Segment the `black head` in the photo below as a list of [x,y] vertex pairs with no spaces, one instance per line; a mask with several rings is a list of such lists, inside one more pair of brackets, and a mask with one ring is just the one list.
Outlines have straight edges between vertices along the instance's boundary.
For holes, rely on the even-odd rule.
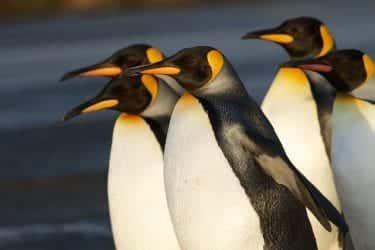
[[194,91],[199,89],[213,80],[220,72],[224,65],[225,59],[221,52],[211,47],[203,46],[187,48],[178,52],[174,55],[163,60],[163,61],[149,65],[130,68],[123,73],[131,75],[138,74],[149,74],[170,75],[185,89],[189,91]]
[[67,120],[83,113],[93,112],[105,109],[115,110],[125,114],[138,115],[145,111],[155,99],[158,91],[158,81],[155,77],[148,75],[141,75],[132,77],[122,76],[118,78],[112,79],[98,95],[90,100],[74,108],[65,115],[64,120]]
[[61,80],[63,81],[80,76],[85,76],[89,77],[92,76],[115,77],[119,76],[122,72],[124,68],[134,67],[135,66],[153,63],[161,61],[164,57],[160,50],[145,44],[135,44],[122,49],[116,52],[108,58],[99,63],[68,72],[63,76]]
[[338,50],[330,53],[325,56],[319,58],[295,61],[284,64],[316,72],[324,76],[338,91],[345,92],[350,92],[365,84],[370,79],[375,75],[375,64],[369,55],[357,50]]
[[296,17],[298,18],[289,19],[285,21],[279,26],[275,28],[254,31],[246,34],[242,39],[259,39],[274,42],[278,44],[284,48],[292,59],[298,59],[323,56],[335,48],[335,42],[333,37],[328,28],[318,19],[311,17]]

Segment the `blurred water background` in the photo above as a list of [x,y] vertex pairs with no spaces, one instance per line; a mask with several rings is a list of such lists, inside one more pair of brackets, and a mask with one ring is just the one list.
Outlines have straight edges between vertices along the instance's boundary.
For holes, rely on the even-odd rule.
[[98,61],[120,48],[135,43],[149,43],[161,49],[168,55],[184,47],[199,45],[210,45],[222,50],[233,63],[250,93],[260,103],[272,79],[278,64],[287,59],[285,53],[276,45],[258,41],[240,41],[241,35],[253,29],[273,26],[287,18],[310,14],[324,20],[336,37],[338,46],[342,48],[359,48],[375,56],[374,1],[282,1],[218,2],[212,0],[205,3],[161,0],[134,2],[129,1],[128,5],[122,5],[113,0],[111,6],[103,5],[104,1],[97,1],[98,5],[85,4],[74,6],[75,1],[65,1],[67,7],[61,10],[58,5],[34,9],[30,7],[15,4],[26,1],[6,1],[0,12],[0,165],[0,249],[30,250],[53,249],[114,249],[108,219],[106,192],[106,177],[113,124],[117,114],[109,111],[86,115],[69,122],[62,122],[64,112],[97,93],[108,80],[102,79],[80,79],[69,82],[59,83],[59,79],[66,71]]

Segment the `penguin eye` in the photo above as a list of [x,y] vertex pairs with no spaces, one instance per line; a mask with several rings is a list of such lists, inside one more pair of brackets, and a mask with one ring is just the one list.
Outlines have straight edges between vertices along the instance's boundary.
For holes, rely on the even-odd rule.
[[309,27],[304,27],[300,25],[292,25],[289,30],[292,34],[296,36],[300,36],[304,35],[310,31]]
[[117,65],[121,65],[123,67],[131,67],[136,66],[142,64],[142,62],[137,56],[133,55],[121,55],[115,60],[115,64]]
[[198,78],[205,79],[207,76],[207,72],[210,72],[211,70],[209,66],[204,64],[201,64],[199,68],[199,72],[198,70],[197,75],[200,77]]
[[184,67],[185,68],[190,68],[192,69],[197,67],[199,63],[199,59],[198,61],[197,58],[192,56],[184,56],[186,57],[182,57],[178,60],[178,64]]
[[294,26],[290,28],[290,31],[294,34],[301,32],[300,31],[299,27]]
[[123,93],[125,91],[124,87],[120,85],[116,86],[115,85],[112,89],[112,93],[118,93],[116,94]]

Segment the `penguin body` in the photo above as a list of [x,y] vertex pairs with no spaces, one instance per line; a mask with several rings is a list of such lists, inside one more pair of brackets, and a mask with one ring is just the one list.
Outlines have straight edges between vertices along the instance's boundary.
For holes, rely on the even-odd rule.
[[231,249],[235,250],[256,249],[317,249],[314,235],[306,213],[305,206],[312,210],[326,230],[330,230],[329,218],[341,223],[341,217],[328,201],[293,167],[287,158],[272,127],[259,108],[247,94],[246,90],[229,63],[217,50],[209,47],[197,47],[183,50],[173,56],[153,65],[142,66],[127,70],[129,74],[146,73],[171,75],[187,90],[193,93],[182,96],[177,103],[173,112],[166,141],[165,154],[165,179],[168,203],[178,239],[182,249]]
[[[270,121],[279,137],[289,158],[294,164],[334,205],[337,209],[341,210],[340,204],[330,160],[331,126],[329,120],[333,104],[333,95],[322,86],[311,85],[304,73],[300,69],[280,68],[277,73],[261,105],[262,110]],[[287,20],[278,27],[249,33],[242,38],[247,39],[259,39],[277,43],[285,49],[291,59],[298,59],[324,56],[335,48],[335,41],[328,28],[320,20],[310,17],[300,17]],[[319,223],[309,211],[308,213],[312,225],[319,249],[337,250],[342,248],[338,231],[335,227],[332,232],[328,232],[320,227]]]
[[373,238],[375,231],[375,221],[374,216],[375,202],[371,197],[372,190],[375,188],[375,175],[373,172],[373,165],[375,161],[375,156],[373,150],[375,147],[375,106],[365,101],[360,100],[349,95],[339,94],[335,101],[332,119],[332,157],[334,169],[338,187],[340,194],[347,221],[350,226],[352,238],[357,249],[369,250],[375,248],[375,241]]
[[174,110],[169,129],[167,142],[165,150],[166,178],[166,186],[171,214],[175,224],[175,228],[178,233],[180,242],[184,249],[195,249],[199,250],[208,249],[222,250],[229,249],[263,249],[264,243],[258,215],[250,203],[245,191],[240,185],[236,176],[216,140],[212,125],[207,113],[199,100],[186,93],[178,102]]
[[[185,95],[178,103],[173,114],[167,140],[165,155],[167,195],[172,216],[181,245],[189,249],[268,249],[317,249],[314,236],[304,208],[283,188],[270,179],[256,166],[248,167],[245,173],[241,173],[241,167],[245,167],[242,161],[246,160],[235,142],[225,140],[225,130],[229,133],[236,133],[237,125],[220,127],[209,119],[209,115],[203,105],[194,96]],[[232,147],[231,153],[238,169],[231,165],[222,151]],[[191,130],[186,134],[186,125],[191,125]],[[222,140],[227,146],[223,147],[216,139]],[[180,147],[182,141],[188,148]],[[243,174],[242,181],[236,176]],[[185,133],[186,141],[181,137]],[[196,145],[193,150],[190,145]]]
[[103,109],[113,109],[121,112],[114,126],[108,176],[108,194],[110,218],[116,250],[147,250],[151,249],[170,250],[180,250],[168,209],[164,179],[163,149],[170,116],[177,99],[177,94],[162,81],[148,75],[142,76],[129,78],[124,76],[111,80],[97,97],[75,108],[66,115],[67,119],[82,113],[91,112]]
[[312,85],[321,84],[330,86],[336,90],[330,122],[332,126],[332,137],[331,156],[338,189],[342,202],[342,206],[350,228],[354,245],[356,249],[370,250],[375,248],[375,241],[373,237],[375,230],[375,220],[373,214],[375,204],[372,200],[371,190],[375,187],[375,176],[372,165],[375,160],[373,149],[375,145],[375,106],[369,102],[375,100],[374,82],[375,64],[371,58],[362,52],[354,50],[338,50],[321,58],[309,59],[289,63],[319,77],[310,78]]
[[149,113],[159,116],[163,119],[170,119],[161,117],[168,111],[172,109],[176,100],[176,95],[162,95],[167,91],[172,92],[165,84],[161,83],[154,103],[142,113],[137,116],[124,114],[120,115],[115,124],[113,135],[108,176],[108,194],[111,224],[117,249],[125,249],[146,250],[151,249],[178,250],[179,246],[171,220],[167,203],[164,179],[164,173],[163,150],[168,123],[167,121],[153,121],[143,117]]
[[108,193],[110,214],[112,229],[117,249],[138,249],[142,250],[157,249],[174,250],[179,248],[176,240],[167,205],[164,184],[164,168],[162,146],[155,135],[158,131],[154,131],[146,120],[139,116],[121,114],[117,120],[114,128],[110,159],[110,163],[108,177]]
[[[331,169],[329,146],[327,145],[331,135],[330,131],[324,131],[325,126],[321,121],[324,119],[318,108],[317,100],[314,96],[314,86],[311,86],[307,77],[302,70],[290,68],[281,68],[275,78],[266,96],[263,101],[261,108],[272,124],[289,158],[300,171],[330,200],[337,209],[341,210],[341,206],[339,200],[332,168]],[[334,227],[332,232],[328,232],[322,228],[314,216],[308,210],[308,215],[312,225],[319,249],[335,250],[342,249],[340,245],[338,228]],[[325,139],[325,134],[328,134]]]

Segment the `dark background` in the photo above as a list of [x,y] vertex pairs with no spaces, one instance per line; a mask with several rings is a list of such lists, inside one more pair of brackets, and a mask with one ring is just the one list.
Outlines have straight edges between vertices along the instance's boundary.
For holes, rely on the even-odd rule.
[[62,0],[48,1],[4,1],[0,5],[0,204],[0,249],[114,249],[108,221],[106,191],[106,176],[112,129],[117,113],[103,112],[86,115],[69,122],[62,122],[64,112],[95,94],[106,83],[106,79],[80,79],[59,84],[58,80],[66,71],[98,61],[119,48],[135,43],[149,43],[161,49],[168,55],[184,47],[199,45],[210,45],[222,50],[235,66],[252,96],[260,102],[275,73],[278,64],[286,59],[286,54],[276,45],[259,41],[240,41],[241,35],[253,29],[274,26],[287,18],[305,15],[312,15],[325,21],[335,36],[339,47],[361,49],[375,57],[374,0],[347,2],[340,1],[239,1],[235,2],[215,1],[202,2],[196,1],[145,0],[141,1]]

